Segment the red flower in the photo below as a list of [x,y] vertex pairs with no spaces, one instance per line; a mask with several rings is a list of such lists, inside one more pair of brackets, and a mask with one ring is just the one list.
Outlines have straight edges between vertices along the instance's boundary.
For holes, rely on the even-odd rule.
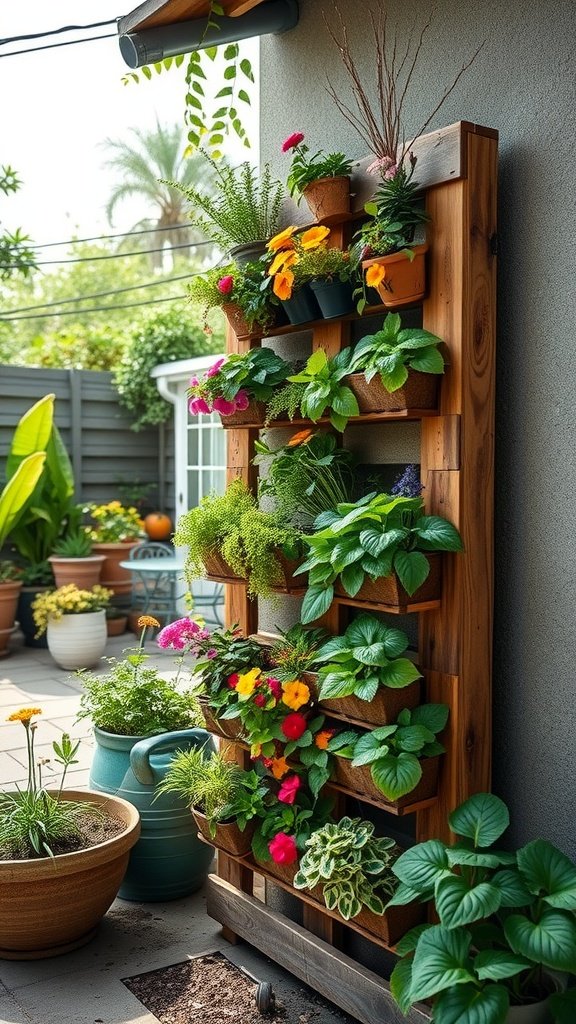
[[296,712],[286,716],[281,726],[281,730],[288,740],[297,740],[302,736],[306,729],[306,718],[301,714]]
[[285,153],[292,149],[296,148],[304,139],[304,134],[301,132],[294,132],[286,138],[282,144],[281,148],[283,153]]
[[217,287],[219,292],[224,295],[230,294],[233,289],[234,285],[234,279],[232,275],[226,275],[221,278],[217,283]]
[[227,677],[227,685],[231,688],[236,688],[239,681],[239,673],[233,673]]
[[271,767],[273,762],[273,758],[266,757],[262,757],[262,761],[264,765],[267,769]]
[[276,700],[280,699],[282,695],[282,686],[279,680],[274,677],[268,677],[267,681],[269,689]]
[[278,799],[282,802],[289,804],[293,804],[297,793],[301,785],[301,779],[295,774],[284,779],[278,793]]
[[279,833],[268,843],[268,848],[274,862],[278,864],[293,864],[297,859],[297,848],[295,838],[285,833]]
[[266,702],[266,698],[264,694],[260,693],[255,696],[254,700],[254,704],[259,707],[265,706]]

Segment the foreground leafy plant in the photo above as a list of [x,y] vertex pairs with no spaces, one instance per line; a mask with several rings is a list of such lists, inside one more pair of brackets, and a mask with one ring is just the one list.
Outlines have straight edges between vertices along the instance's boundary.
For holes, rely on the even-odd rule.
[[425,373],[440,374],[444,372],[444,359],[437,347],[441,343],[441,339],[427,331],[419,328],[409,328],[401,329],[401,318],[399,314],[390,313],[386,316],[382,329],[375,334],[364,336],[354,348],[350,362],[350,373],[363,372],[368,383],[377,373],[387,391],[393,392],[401,388],[408,378],[409,369]]
[[284,153],[292,151],[292,160],[287,180],[288,189],[291,197],[297,196],[298,204],[308,184],[319,179],[329,177],[350,176],[352,171],[352,162],[342,153],[338,152],[326,154],[321,150],[309,156],[310,148],[304,143],[304,134],[298,131],[289,136],[283,143],[281,148]]
[[404,688],[421,676],[416,666],[407,658],[400,657],[408,647],[408,638],[402,631],[388,627],[371,615],[362,614],[349,625],[343,635],[331,638],[320,648],[314,659],[315,664],[321,664],[319,675],[319,700],[339,698],[354,695],[365,701],[372,701],[381,687]]
[[343,432],[350,417],[359,415],[358,403],[350,388],[341,382],[349,371],[349,363],[350,349],[345,349],[329,360],[323,349],[319,349],[309,357],[304,369],[299,373],[289,377],[289,381],[306,385],[300,399],[300,408],[304,416],[315,422],[328,411],[330,422],[335,429]]
[[[477,793],[449,815],[449,826],[459,839],[453,847],[433,838],[403,853],[392,868],[401,884],[388,905],[403,905],[415,899],[433,899],[440,924],[422,926],[409,932],[397,946],[404,959],[395,967],[391,979],[392,994],[405,1014],[414,1002],[432,998],[434,1024],[477,1024],[505,1024],[510,1006],[524,1006],[548,997],[554,986],[546,976],[546,970],[576,974],[576,865],[551,844],[539,838],[513,853],[492,848],[509,826],[507,806],[493,794]],[[576,1001],[573,989],[550,996],[549,1005],[555,1019],[563,1024],[573,1020]]]

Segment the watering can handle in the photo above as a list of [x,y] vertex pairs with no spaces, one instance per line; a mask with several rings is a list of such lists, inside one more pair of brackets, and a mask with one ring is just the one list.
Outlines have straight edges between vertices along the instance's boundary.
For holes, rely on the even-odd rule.
[[207,747],[209,751],[214,750],[213,742],[209,733],[205,730],[197,728],[192,729],[168,732],[141,740],[135,744],[130,753],[130,761],[132,770],[137,780],[143,785],[154,785],[155,779],[150,763],[150,756],[159,752],[180,749],[188,749],[196,747]]

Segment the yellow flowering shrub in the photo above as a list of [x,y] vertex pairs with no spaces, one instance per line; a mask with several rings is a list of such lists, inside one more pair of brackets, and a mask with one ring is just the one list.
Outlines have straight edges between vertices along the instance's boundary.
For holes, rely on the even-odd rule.
[[49,619],[59,620],[65,614],[79,614],[97,611],[105,608],[113,595],[112,591],[97,584],[90,590],[82,590],[74,584],[68,584],[53,591],[39,593],[32,605],[33,618],[38,630],[36,637],[40,636],[46,631]]
[[139,515],[138,510],[133,506],[125,507],[119,501],[115,500],[106,504],[100,505],[91,504],[83,510],[89,513],[95,524],[90,531],[90,536],[93,541],[105,543],[114,543],[138,539],[144,535],[143,522]]

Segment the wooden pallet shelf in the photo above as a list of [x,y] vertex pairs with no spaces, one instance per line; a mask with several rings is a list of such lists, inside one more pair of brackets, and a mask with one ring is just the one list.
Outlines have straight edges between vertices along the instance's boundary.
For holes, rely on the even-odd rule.
[[[392,411],[367,413],[349,418],[347,427],[366,424],[405,421],[416,421],[428,417],[438,417],[438,411],[429,409],[422,410],[418,409],[403,409]],[[222,417],[222,427],[227,430],[258,430],[284,428],[325,426],[330,424],[329,417],[321,417],[316,422],[309,419],[296,417],[292,420],[275,419],[266,426],[257,423],[237,424],[226,424],[226,417]]]

